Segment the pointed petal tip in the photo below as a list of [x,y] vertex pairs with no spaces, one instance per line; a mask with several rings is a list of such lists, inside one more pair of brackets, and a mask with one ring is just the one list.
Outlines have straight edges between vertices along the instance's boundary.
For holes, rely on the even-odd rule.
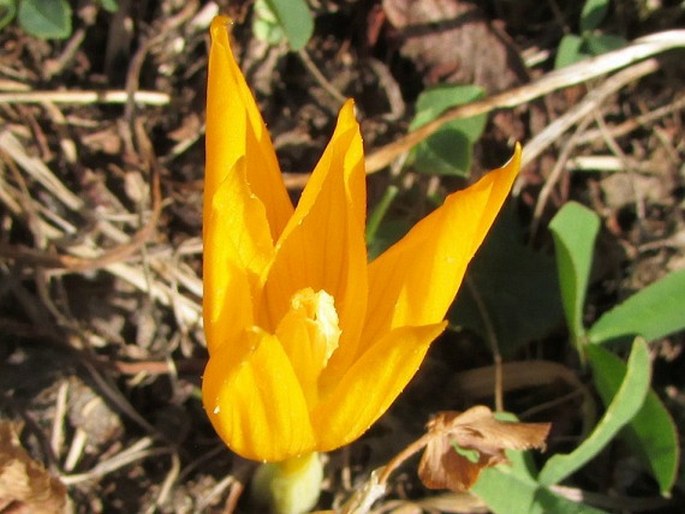
[[[493,188],[491,202],[488,211],[499,212],[501,205],[509,194],[513,184],[521,170],[522,148],[520,143],[516,142],[513,153],[506,163],[500,167],[492,170],[484,176],[476,183],[462,192],[454,193],[459,195],[466,191],[482,187]],[[486,232],[489,227],[489,223],[484,229]]]
[[522,154],[523,153],[521,144],[517,141],[515,144],[513,153],[506,163],[499,168],[492,171],[504,171],[509,172],[506,174],[512,174],[514,177],[517,176],[520,171],[521,166]]
[[347,128],[357,126],[359,125],[356,116],[356,105],[354,99],[348,98],[342,106],[339,112],[338,119],[338,126]]
[[520,169],[522,157],[523,150],[522,149],[521,143],[517,141],[514,148],[514,153],[505,166],[511,165],[517,170],[517,174]]
[[340,111],[345,110],[350,110],[350,108],[353,112],[356,106],[355,100],[352,98],[348,98],[344,103]]
[[224,38],[228,39],[227,38],[229,27],[233,25],[233,20],[225,15],[218,15],[213,18],[210,27],[210,34],[213,41],[222,42]]

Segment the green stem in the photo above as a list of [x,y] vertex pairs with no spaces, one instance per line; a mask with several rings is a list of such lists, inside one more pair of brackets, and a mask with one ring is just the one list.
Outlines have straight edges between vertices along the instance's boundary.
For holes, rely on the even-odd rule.
[[394,185],[390,185],[385,191],[383,196],[369,217],[367,224],[366,236],[367,244],[370,244],[375,238],[381,223],[392,203],[399,192],[399,188]]
[[317,503],[323,479],[323,466],[319,454],[315,452],[301,456],[292,458],[282,462],[274,463],[264,463],[258,468],[253,479],[251,494],[253,501],[262,505],[268,505],[274,514],[301,514],[310,510]]

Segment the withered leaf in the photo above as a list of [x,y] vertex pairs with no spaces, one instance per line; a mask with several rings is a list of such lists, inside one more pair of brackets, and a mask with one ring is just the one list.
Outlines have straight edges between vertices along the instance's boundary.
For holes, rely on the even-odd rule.
[[50,475],[42,465],[31,458],[21,445],[14,425],[6,421],[0,421],[0,511],[15,514],[55,514],[66,513],[68,508],[68,500],[66,488],[58,479]]
[[116,126],[111,125],[94,132],[86,134],[82,136],[80,142],[92,152],[102,152],[108,155],[117,155],[121,153],[122,149],[122,141]]
[[419,477],[425,486],[431,489],[449,489],[456,492],[466,491],[475,483],[481,470],[486,467],[493,466],[506,461],[505,449],[522,450],[534,448],[544,449],[546,439],[551,427],[550,423],[528,423],[506,422],[496,420],[488,406],[475,406],[464,412],[448,411],[438,413],[427,425],[429,439],[420,462],[418,471]]
[[488,20],[476,3],[463,0],[383,0],[383,9],[390,23],[396,30],[401,42],[401,54],[413,62],[424,77],[426,84],[449,83],[475,84],[481,86],[490,94],[527,82],[527,73],[517,49],[504,30]]

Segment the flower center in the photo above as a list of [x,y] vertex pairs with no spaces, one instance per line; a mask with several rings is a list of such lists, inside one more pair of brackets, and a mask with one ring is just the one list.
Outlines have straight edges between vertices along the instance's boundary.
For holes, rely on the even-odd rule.
[[309,287],[296,292],[291,299],[291,307],[293,311],[303,316],[309,329],[310,335],[322,354],[322,367],[324,367],[333,353],[337,349],[341,332],[339,325],[339,320],[332,296],[323,290],[315,292]]
[[341,334],[338,315],[335,306],[333,297],[324,290],[314,291],[311,287],[299,290],[291,297],[290,308],[281,320],[276,330],[276,335],[283,347],[297,376],[308,404],[313,407],[317,403],[319,394],[319,376],[338,347]]

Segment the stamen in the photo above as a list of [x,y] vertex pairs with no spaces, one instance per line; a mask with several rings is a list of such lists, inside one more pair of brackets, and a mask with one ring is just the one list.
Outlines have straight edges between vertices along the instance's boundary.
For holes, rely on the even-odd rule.
[[292,310],[305,316],[310,327],[310,334],[323,351],[321,367],[325,366],[331,356],[338,347],[341,330],[339,326],[339,320],[335,306],[333,297],[324,290],[314,292],[312,288],[305,288],[295,293],[291,300]]

